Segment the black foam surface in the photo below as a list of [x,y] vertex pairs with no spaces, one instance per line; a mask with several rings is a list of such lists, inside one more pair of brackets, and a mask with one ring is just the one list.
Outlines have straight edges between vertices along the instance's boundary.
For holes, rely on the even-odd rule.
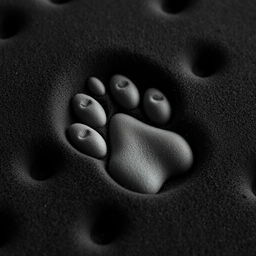
[[[43,255],[119,255],[130,256],[143,255],[256,255],[256,199],[255,195],[256,121],[256,47],[255,26],[256,1],[250,0],[117,0],[0,0],[0,207],[0,255],[6,256]],[[99,77],[107,86],[113,74],[122,74],[130,78],[143,93],[149,88],[157,88],[167,95],[171,103],[173,115],[169,129],[182,135],[190,144],[194,153],[195,162],[190,173],[176,179],[170,179],[157,195],[145,195],[130,191],[117,184],[107,173],[103,164],[75,150],[66,138],[66,129],[76,121],[70,107],[70,100],[75,94],[84,92],[87,79],[92,76]],[[116,111],[109,100],[101,103],[109,116]],[[144,119],[135,111],[134,115]]]

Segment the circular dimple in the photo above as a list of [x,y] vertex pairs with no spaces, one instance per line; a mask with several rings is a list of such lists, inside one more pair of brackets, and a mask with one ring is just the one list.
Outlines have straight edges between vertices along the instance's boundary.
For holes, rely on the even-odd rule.
[[86,100],[82,101],[81,100],[80,107],[84,109],[88,107],[88,106],[92,104],[92,100],[90,99],[84,99]]
[[29,167],[29,173],[32,178],[39,181],[43,181],[48,179],[58,172],[63,168],[63,157],[61,153],[56,149],[56,145],[45,145],[44,143],[40,144],[39,145],[39,141],[38,144],[34,146],[28,160],[30,162]]
[[170,14],[177,14],[181,12],[185,9],[191,4],[191,0],[163,0],[162,7],[163,11]]
[[4,247],[13,237],[15,234],[17,230],[16,230],[17,228],[15,224],[16,224],[13,218],[15,217],[9,212],[3,212],[1,213],[0,214],[0,225],[1,229],[0,234],[0,247]]
[[97,96],[101,96],[105,95],[106,91],[104,84],[97,78],[93,77],[90,77],[88,81],[88,88],[92,94],[96,95]]
[[55,4],[64,4],[72,0],[51,0],[49,1]]
[[78,94],[73,97],[72,102],[73,111],[79,120],[80,121],[85,124],[94,127],[103,127],[106,123],[107,120],[105,111],[98,101],[87,95],[83,94]]
[[90,130],[86,129],[88,130],[81,130],[81,132],[79,132],[78,137],[79,139],[83,140],[90,136],[91,134]]
[[0,11],[0,38],[5,39],[11,38],[17,34],[25,24],[25,16],[20,11],[16,10],[8,9],[10,10],[4,10]]
[[133,109],[137,107],[139,105],[140,97],[138,89],[132,81],[126,77],[121,75],[116,75],[111,78],[110,85],[111,92],[114,98],[117,102],[120,105],[126,109]]
[[206,46],[199,46],[197,50],[193,51],[192,58],[191,69],[194,74],[199,77],[204,77],[202,78],[208,77],[216,73],[223,65],[225,61],[224,56],[220,50],[216,47],[213,45],[208,45],[210,46],[204,45]]
[[123,231],[127,222],[124,213],[123,213],[115,208],[110,207],[105,209],[101,209],[99,213],[97,214],[96,212],[96,218],[94,223],[92,227],[91,233],[90,235],[93,242],[99,245],[106,245],[111,243],[119,237]]
[[130,83],[129,82],[128,80],[121,80],[116,84],[117,88],[123,89],[128,87]]
[[105,157],[107,153],[107,146],[105,141],[101,135],[98,132],[91,128],[86,125],[80,124],[72,124],[68,129],[68,135],[70,142],[76,149],[82,153],[90,156],[96,158],[100,159]]
[[171,108],[170,104],[168,100],[163,94],[163,93],[156,89],[152,88],[149,88],[145,93],[143,101],[144,110],[149,119],[153,122],[157,124],[164,124],[168,122],[171,116]]
[[163,95],[157,94],[158,93],[152,95],[152,99],[156,101],[163,101],[164,99]]

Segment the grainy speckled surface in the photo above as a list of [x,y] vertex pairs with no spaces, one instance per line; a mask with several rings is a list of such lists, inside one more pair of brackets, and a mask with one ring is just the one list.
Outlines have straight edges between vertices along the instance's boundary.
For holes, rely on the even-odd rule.
[[[123,256],[160,255],[247,255],[256,255],[256,198],[254,193],[256,148],[256,18],[256,2],[252,0],[183,0],[184,6],[173,5],[164,0],[77,0],[53,3],[47,0],[0,0],[0,94],[0,255],[7,256],[20,255],[74,256],[85,255]],[[196,160],[190,174],[175,180],[170,180],[159,194],[153,196],[134,193],[124,189],[111,179],[100,162],[79,153],[67,142],[65,131],[73,120],[69,105],[72,96],[85,90],[85,83],[89,76],[96,76],[107,84],[111,75],[120,73],[132,79],[142,91],[149,87],[154,87],[163,91],[169,98],[173,107],[173,117],[170,128],[185,137],[192,146]],[[110,114],[113,106],[107,101],[104,106]],[[170,14],[170,9],[178,13]]]

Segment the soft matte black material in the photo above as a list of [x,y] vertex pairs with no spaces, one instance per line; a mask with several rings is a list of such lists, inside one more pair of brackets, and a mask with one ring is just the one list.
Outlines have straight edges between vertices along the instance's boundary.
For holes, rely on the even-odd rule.
[[[52,0],[0,0],[0,7],[0,153],[0,256],[44,255],[96,256],[179,255],[241,255],[252,256],[256,254],[256,199],[255,195],[256,123],[256,47],[255,26],[256,1],[249,0]],[[157,88],[170,100],[172,108],[172,120],[166,129],[174,131],[184,137],[191,146],[195,157],[195,162],[190,172],[178,178],[169,180],[157,195],[139,194],[123,188],[110,177],[105,170],[106,166],[95,159],[78,152],[68,141],[66,132],[69,126],[78,121],[70,106],[71,98],[78,93],[87,93],[86,86],[88,78],[92,76],[99,78],[106,86],[114,74],[123,74],[137,85],[142,96],[148,88]],[[95,97],[107,112],[108,118],[118,110],[112,103],[112,98],[108,95],[107,100]],[[146,123],[150,123],[144,114],[133,110],[132,116]],[[124,108],[123,113],[130,114]]]

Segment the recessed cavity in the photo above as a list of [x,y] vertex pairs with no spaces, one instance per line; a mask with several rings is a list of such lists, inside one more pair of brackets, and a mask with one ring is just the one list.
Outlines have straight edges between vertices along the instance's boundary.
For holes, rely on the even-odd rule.
[[54,175],[58,172],[62,170],[63,164],[63,158],[61,153],[56,149],[55,149],[53,145],[51,146],[43,146],[38,145],[34,150],[29,160],[27,161],[30,161],[29,171],[32,178],[36,180],[43,181],[48,179]]
[[80,131],[78,135],[79,139],[84,139],[90,136],[91,135],[91,131],[87,129],[88,130],[82,130],[81,133]]
[[21,29],[24,26],[25,22],[25,17],[23,13],[17,10],[4,10],[0,11],[0,38],[5,39],[7,39],[16,35]]
[[51,0],[49,1],[55,4],[64,4],[71,1],[72,0]]
[[106,245],[110,244],[120,236],[124,229],[126,224],[127,224],[127,221],[123,213],[115,209],[108,209],[104,210],[101,210],[96,219],[91,231],[91,238],[94,243],[101,245]]
[[4,212],[0,213],[0,228],[1,226],[0,233],[0,247],[3,247],[12,239],[16,232],[17,227],[15,222],[14,217],[12,214],[6,212],[2,213]]
[[117,87],[123,89],[121,88],[125,88],[128,87],[130,83],[126,80],[122,80],[124,81],[119,81],[121,82],[117,83]]
[[[84,154],[101,160],[110,176],[121,186],[127,189],[138,193],[151,194],[159,193],[168,180],[181,178],[188,174],[194,161],[192,149],[186,139],[176,133],[170,131],[171,127],[170,120],[172,112],[170,103],[177,108],[182,105],[182,100],[177,93],[177,83],[169,73],[165,73],[159,64],[146,59],[141,56],[121,55],[114,56],[102,56],[98,59],[103,60],[95,67],[94,73],[105,81],[109,81],[109,90],[106,91],[104,84],[96,77],[89,77],[87,87],[88,93],[99,96],[107,94],[106,96],[94,98],[108,110],[107,121],[103,127],[93,127],[89,120],[93,120],[99,111],[91,111],[90,119],[82,119],[86,116],[84,111],[95,105],[93,100],[88,103],[89,95],[82,96],[86,100],[82,105],[82,113],[78,114],[81,109],[81,97],[76,95],[72,107],[75,111],[80,123],[72,124],[67,131],[68,139],[75,149]],[[109,234],[104,227],[103,231],[92,233]],[[105,241],[95,234],[95,241]],[[97,66],[106,66],[100,72]],[[140,96],[143,100],[140,105]],[[109,242],[96,242],[102,244]]]
[[88,107],[90,107],[88,106],[92,104],[92,101],[89,99],[86,100],[80,103],[80,107],[84,109]]
[[210,46],[205,46],[201,47],[196,51],[192,54],[192,68],[191,66],[192,71],[196,76],[201,77],[208,77],[214,74],[219,70],[221,69],[225,61],[224,57],[221,51],[214,46],[208,45]]
[[164,97],[162,95],[158,94],[153,94],[152,97],[153,100],[158,101],[163,101],[164,99]]
[[191,0],[163,0],[162,9],[167,13],[173,14],[177,14],[181,12],[185,9],[191,4]]

